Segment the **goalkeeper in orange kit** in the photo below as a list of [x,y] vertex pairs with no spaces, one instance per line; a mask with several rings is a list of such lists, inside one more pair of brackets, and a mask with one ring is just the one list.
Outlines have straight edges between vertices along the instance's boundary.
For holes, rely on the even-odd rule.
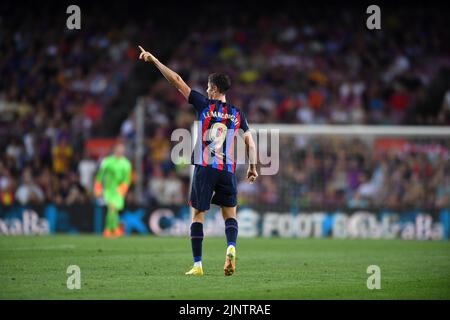
[[99,197],[103,195],[104,200],[107,206],[107,211],[105,227],[103,234],[106,237],[122,236],[123,232],[119,226],[119,211],[124,208],[126,194],[128,190],[131,180],[131,163],[125,156],[125,147],[123,143],[119,143],[115,146],[113,155],[111,155],[103,159],[101,163],[100,168],[96,176],[94,190],[96,197]]

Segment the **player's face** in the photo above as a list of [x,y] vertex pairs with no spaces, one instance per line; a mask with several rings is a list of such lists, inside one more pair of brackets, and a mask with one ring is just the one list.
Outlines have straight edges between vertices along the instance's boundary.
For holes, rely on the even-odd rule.
[[217,91],[217,87],[213,85],[209,82],[208,83],[207,91],[208,97],[209,99],[213,99]]
[[118,144],[115,149],[115,153],[116,157],[121,157],[125,155],[125,146],[122,144]]

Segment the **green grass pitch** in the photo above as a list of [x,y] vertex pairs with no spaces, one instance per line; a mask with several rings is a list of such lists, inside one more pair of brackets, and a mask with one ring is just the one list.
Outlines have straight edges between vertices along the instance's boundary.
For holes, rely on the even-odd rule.
[[[237,256],[237,273],[231,277],[225,277],[222,270],[225,256],[225,238],[205,238],[203,249],[203,264],[205,273],[204,277],[190,277],[183,275],[192,265],[190,242],[188,238],[170,238],[146,236],[135,236],[118,239],[105,239],[98,236],[0,237],[0,299],[450,299],[450,242],[430,242],[391,240],[282,239],[274,238],[238,239]],[[378,265],[381,270],[381,290],[368,290],[366,284],[368,276],[366,272],[369,265]],[[81,290],[69,290],[66,285],[69,276],[66,272],[69,265],[78,265],[81,270]]]

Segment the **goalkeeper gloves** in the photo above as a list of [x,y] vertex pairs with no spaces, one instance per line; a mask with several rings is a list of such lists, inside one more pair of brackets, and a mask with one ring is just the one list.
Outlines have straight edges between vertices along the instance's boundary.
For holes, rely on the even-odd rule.
[[124,197],[126,194],[128,190],[128,185],[125,183],[121,183],[118,187],[118,191],[121,196]]
[[94,185],[94,193],[96,197],[100,197],[102,193],[102,184],[100,182],[96,181]]

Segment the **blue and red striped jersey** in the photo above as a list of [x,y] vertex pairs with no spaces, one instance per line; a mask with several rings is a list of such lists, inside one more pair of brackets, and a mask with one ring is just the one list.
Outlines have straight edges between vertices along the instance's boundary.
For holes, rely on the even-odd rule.
[[236,135],[241,130],[242,134],[249,130],[248,124],[244,113],[236,107],[230,104],[217,100],[209,99],[197,91],[191,90],[188,102],[193,105],[196,111],[198,119],[198,131],[196,145],[192,155],[192,164],[204,166],[209,166],[218,170],[224,170],[233,173],[235,172],[234,145]]

